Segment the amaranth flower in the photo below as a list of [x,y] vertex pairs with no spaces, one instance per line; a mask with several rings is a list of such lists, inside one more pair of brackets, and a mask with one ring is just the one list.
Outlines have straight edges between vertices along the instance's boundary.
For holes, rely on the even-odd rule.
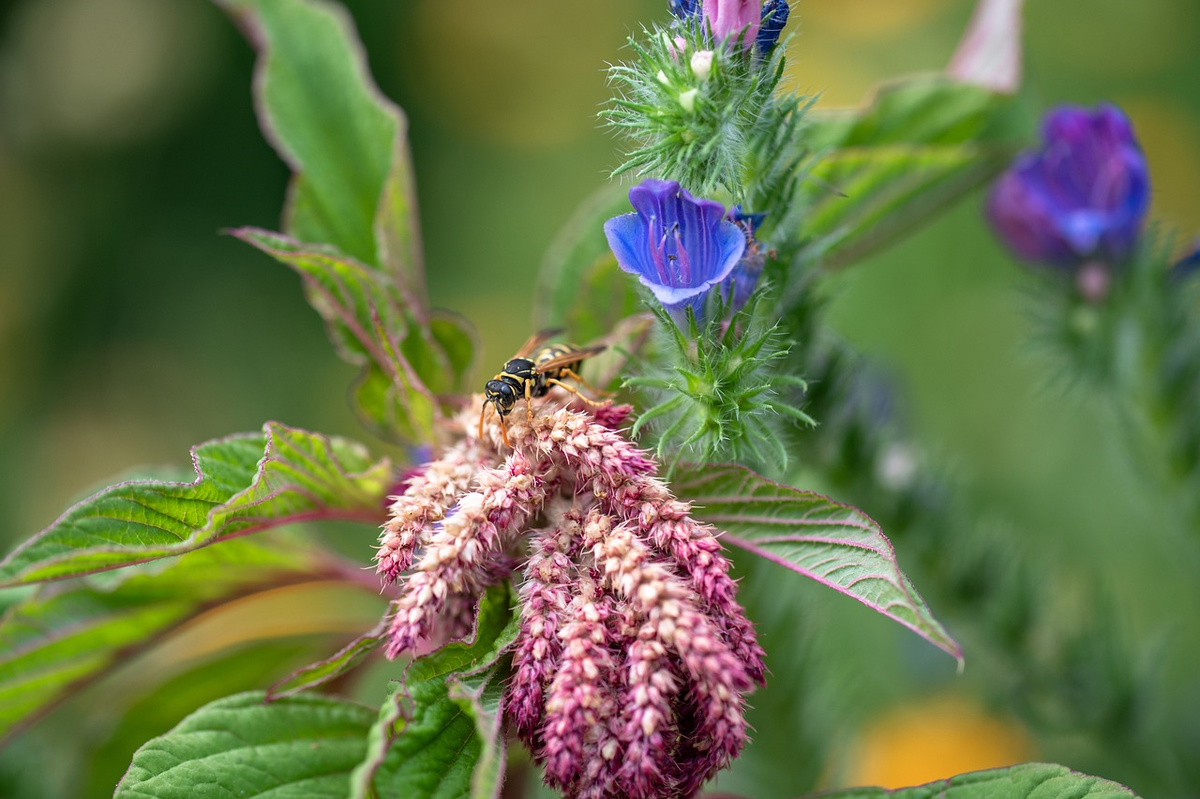
[[628,420],[629,406],[602,407],[591,414],[561,406],[572,399],[558,391],[532,419],[517,413],[507,429],[512,448],[501,450],[502,431],[496,416],[487,423],[481,440],[473,412],[455,420],[460,439],[409,483],[381,537],[379,573],[400,590],[391,607],[386,654],[392,658],[470,634],[473,608],[486,587],[519,574],[520,630],[514,643],[512,672],[504,687],[503,716],[545,770],[545,782],[571,796],[692,797],[703,783],[735,758],[746,742],[745,696],[765,679],[764,653],[735,595],[737,589],[715,530],[691,517],[689,503],[678,500],[655,474],[658,466],[617,428]]
[[1021,155],[993,188],[987,203],[988,218],[1000,239],[1022,260],[1049,264],[1075,272],[1087,262],[1099,262],[1109,269],[1127,259],[1138,240],[1149,201],[1149,182],[1146,161],[1127,117],[1116,107],[1104,103],[1093,111],[1068,105],[1049,112],[1042,123],[1042,149]]
[[604,226],[605,234],[621,269],[637,276],[682,327],[687,307],[691,306],[698,318],[702,318],[704,300],[709,289],[725,280],[740,260],[746,247],[746,237],[739,226],[725,218],[725,209],[719,202],[694,198],[676,182],[650,179],[630,189],[629,198],[636,212],[609,219]]

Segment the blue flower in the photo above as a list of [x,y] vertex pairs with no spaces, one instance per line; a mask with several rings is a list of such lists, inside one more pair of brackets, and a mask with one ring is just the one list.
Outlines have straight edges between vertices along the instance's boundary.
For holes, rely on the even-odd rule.
[[988,199],[987,214],[999,238],[1021,259],[1072,269],[1091,259],[1112,266],[1124,261],[1136,245],[1149,203],[1149,181],[1146,161],[1127,117],[1116,107],[1104,104],[1092,112],[1078,107],[1061,107],[1050,112],[1043,121],[1041,150],[1021,155],[995,185]]
[[787,0],[766,0],[762,7],[760,27],[755,42],[758,52],[764,56],[769,55],[777,44],[782,31],[786,24],[790,13],[790,8]]
[[632,188],[628,196],[636,212],[609,219],[604,226],[606,237],[621,269],[637,276],[682,327],[687,307],[692,307],[698,319],[703,320],[704,301],[709,289],[725,280],[739,262],[746,247],[746,237],[738,225],[726,219],[724,207],[716,201],[694,198],[676,182],[650,179]]

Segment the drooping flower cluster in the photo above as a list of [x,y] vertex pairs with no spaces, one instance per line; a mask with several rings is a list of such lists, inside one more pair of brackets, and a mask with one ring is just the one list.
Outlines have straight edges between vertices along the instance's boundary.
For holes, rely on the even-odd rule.
[[713,529],[696,521],[655,474],[656,464],[619,432],[629,407],[603,407],[590,414],[562,406],[528,420],[520,411],[508,419],[508,437],[513,449],[502,455],[500,426],[493,418],[480,442],[470,418],[461,419],[462,440],[410,479],[404,494],[396,498],[379,547],[377,570],[386,581],[400,580],[401,593],[393,605],[387,652],[393,658],[462,628],[462,612],[488,587],[520,570],[521,624],[505,699],[505,717],[545,768],[546,782],[575,796],[689,796],[737,754],[745,743],[744,695],[764,680],[763,652],[735,596],[735,586]]
[[1023,154],[997,182],[988,198],[988,217],[999,238],[1022,260],[1051,265],[1071,272],[1085,281],[1107,273],[1129,258],[1139,238],[1150,200],[1147,164],[1128,118],[1115,106],[1102,105],[1094,110],[1066,106],[1047,113],[1042,126],[1042,147],[1037,151]]

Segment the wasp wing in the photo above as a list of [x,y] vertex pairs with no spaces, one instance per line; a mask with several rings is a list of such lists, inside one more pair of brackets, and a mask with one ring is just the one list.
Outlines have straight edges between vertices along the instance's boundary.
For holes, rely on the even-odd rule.
[[522,346],[512,358],[527,358],[544,343],[551,338],[563,332],[561,328],[555,329],[544,329],[533,334]]
[[582,348],[573,349],[547,361],[541,362],[536,365],[536,371],[542,374],[598,354],[606,349],[606,345],[596,345]]

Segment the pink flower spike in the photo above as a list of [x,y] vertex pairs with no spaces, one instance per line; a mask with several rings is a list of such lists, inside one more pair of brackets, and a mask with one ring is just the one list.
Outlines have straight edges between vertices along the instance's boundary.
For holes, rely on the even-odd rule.
[[[746,742],[743,694],[751,689],[753,684],[743,663],[733,654],[716,624],[698,608],[698,598],[666,564],[654,559],[652,551],[627,523],[613,527],[612,519],[593,509],[584,524],[584,543],[604,573],[604,584],[629,603],[633,621],[641,624],[638,641],[654,641],[679,661],[687,684],[680,694],[690,696],[695,705],[693,729],[679,730],[679,737],[700,753],[681,776],[694,790],[737,755]],[[632,740],[627,759],[646,754],[638,750],[638,740]],[[629,790],[645,787],[628,783]]]
[[678,738],[673,702],[679,691],[679,684],[671,670],[668,655],[661,643],[652,639],[652,632],[647,630],[646,640],[634,640],[628,651],[628,686],[621,702],[621,737],[624,749],[623,762],[618,775],[619,784],[627,796],[662,796],[675,776],[672,745]]
[[476,476],[481,490],[463,495],[455,507],[430,535],[424,557],[404,583],[402,593],[392,606],[393,613],[386,653],[390,659],[416,647],[419,641],[430,636],[435,619],[451,594],[478,593],[496,579],[492,563],[501,555],[506,538],[519,536],[526,522],[539,512],[550,490],[557,489],[553,466],[547,462],[532,461],[515,451],[500,469],[483,471]]
[[562,657],[547,696],[542,737],[544,744],[539,754],[545,765],[545,781],[547,785],[570,791],[588,771],[589,759],[594,759],[602,749],[608,749],[608,721],[615,715],[616,695],[619,679],[611,650],[607,625],[612,612],[611,599],[598,595],[595,583],[584,578],[579,584],[580,594],[575,597],[570,608],[571,621],[558,632],[562,647]]
[[393,497],[389,520],[384,524],[376,557],[376,570],[386,583],[395,582],[401,574],[409,569],[416,551],[425,541],[424,533],[427,527],[443,518],[447,509],[455,504],[461,495],[467,492],[473,479],[482,468],[495,461],[495,456],[474,442],[464,439],[448,449],[441,458],[425,464],[423,468],[409,477],[403,494]]
[[558,634],[565,621],[572,594],[573,564],[566,553],[582,518],[575,511],[563,514],[558,530],[540,532],[535,539],[534,550],[525,567],[525,578],[520,590],[522,620],[513,661],[513,675],[507,688],[506,712],[517,734],[533,752],[540,751],[542,744],[540,735],[543,719],[544,693],[557,668],[562,649]]

